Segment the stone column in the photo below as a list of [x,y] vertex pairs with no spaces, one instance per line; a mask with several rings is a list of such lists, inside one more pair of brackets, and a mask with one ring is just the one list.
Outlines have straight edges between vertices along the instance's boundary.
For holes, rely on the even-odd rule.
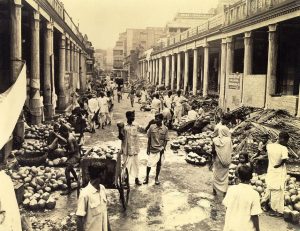
[[20,0],[12,0],[11,6],[10,17],[11,28],[10,45],[10,83],[13,84],[17,79],[20,72],[20,69],[23,63],[22,60],[22,29],[21,31],[22,19],[21,15],[22,11],[21,9],[22,7],[22,1]]
[[233,70],[233,63],[234,51],[232,37],[228,37],[226,41],[227,41],[227,50],[226,67],[226,75],[228,75],[232,74]]
[[64,34],[62,34],[60,38],[59,45],[59,85],[58,104],[58,109],[59,111],[63,111],[66,109],[67,105],[66,98],[65,79],[65,71],[66,53],[66,39]]
[[178,52],[177,57],[177,80],[176,89],[177,91],[180,90],[180,86],[181,74],[181,54],[182,53]]
[[73,52],[74,46],[71,40],[70,42],[70,72],[73,72],[74,71]]
[[189,58],[188,51],[189,50],[185,51],[184,55],[185,54],[184,58],[185,56],[184,62],[185,60],[184,65],[184,92],[183,90],[184,94],[187,93],[188,89],[187,90],[188,86],[188,82],[189,68]]
[[224,96],[225,92],[226,78],[226,55],[227,51],[226,46],[226,39],[222,39],[221,50],[221,65],[220,69],[221,69],[220,81],[220,85],[219,102],[219,106],[222,108],[224,108]]
[[79,74],[81,82],[80,87],[81,85],[81,89],[84,93],[87,89],[87,79],[84,66],[85,61],[84,56],[83,50],[79,49]]
[[172,61],[171,68],[171,89],[173,92],[174,88],[175,73],[175,54],[172,54],[172,58],[171,63]]
[[[300,97],[300,91],[299,91],[298,102],[298,106],[297,117],[300,117],[300,99],[299,101]],[[300,82],[299,84],[299,88],[300,90]]]
[[247,32],[245,33],[244,42],[244,66],[243,71],[244,76],[246,76],[252,74],[252,64],[253,48],[252,33],[253,32]]
[[193,56],[194,54],[193,61],[193,95],[196,95],[197,93],[198,78],[197,74],[198,76],[198,50],[196,47],[193,52],[194,53]]
[[170,83],[170,68],[169,70],[170,64],[170,58],[167,54],[166,58],[166,62],[165,73],[165,86],[168,87],[169,87]]
[[66,41],[66,50],[65,48],[66,54],[66,60],[65,58],[66,64],[66,72],[70,72],[70,41],[68,38]]
[[162,57],[160,57],[159,60],[159,77],[158,84],[161,85],[162,83],[163,69],[162,67],[163,63]]
[[209,47],[207,43],[204,47],[204,65],[203,86],[203,95],[205,98],[208,94],[208,86],[209,70]]
[[44,89],[43,87],[44,93],[43,91],[44,97],[44,101],[45,117],[48,119],[52,119],[53,115],[52,98],[52,90],[51,86],[52,82],[51,77],[51,61],[53,53],[53,26],[51,22],[46,22],[46,27],[44,33]]
[[38,12],[34,10],[33,15],[31,22],[31,68],[30,91],[30,101],[31,119],[31,123],[35,125],[39,124],[41,123],[42,115],[41,107],[40,102],[40,16]]
[[152,72],[153,74],[152,65],[152,60],[150,60],[148,61],[149,73],[149,80],[150,84],[152,81]]
[[269,34],[268,57],[267,75],[266,88],[266,101],[267,101],[265,106],[267,107],[269,106],[269,102],[271,98],[271,95],[275,94],[276,86],[276,73],[277,65],[278,45],[278,39],[276,31],[277,29],[277,24],[273,24],[275,25],[269,25]]

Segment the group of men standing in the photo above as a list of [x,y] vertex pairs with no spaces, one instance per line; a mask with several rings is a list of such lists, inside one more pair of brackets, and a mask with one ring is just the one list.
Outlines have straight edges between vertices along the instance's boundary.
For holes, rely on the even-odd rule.
[[[126,113],[127,123],[123,124],[118,124],[119,128],[119,137],[122,141],[123,167],[128,169],[130,175],[132,175],[135,179],[135,184],[140,185],[142,184],[139,179],[139,161],[138,156],[140,149],[140,145],[138,135],[138,125],[134,123],[135,117],[135,111],[127,111]],[[152,167],[156,167],[155,185],[160,185],[159,177],[161,166],[164,159],[164,153],[168,139],[168,129],[163,123],[163,115],[160,113],[156,113],[154,122],[147,131],[148,142],[147,143],[147,151],[148,159],[147,164],[146,175],[145,179],[143,183],[148,185],[149,179],[149,175]]]

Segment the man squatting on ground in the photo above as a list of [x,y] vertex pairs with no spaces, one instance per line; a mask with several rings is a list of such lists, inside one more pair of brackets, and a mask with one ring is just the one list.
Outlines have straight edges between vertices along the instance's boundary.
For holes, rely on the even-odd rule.
[[164,159],[164,153],[167,143],[169,139],[168,134],[168,128],[164,125],[163,124],[163,115],[160,113],[155,115],[155,124],[152,124],[147,132],[148,140],[148,145],[147,150],[148,160],[146,173],[146,177],[143,183],[148,185],[150,170],[151,172],[151,167],[155,167],[156,165],[156,171],[155,184],[158,185],[160,184],[159,179],[159,175],[161,168],[162,163]]

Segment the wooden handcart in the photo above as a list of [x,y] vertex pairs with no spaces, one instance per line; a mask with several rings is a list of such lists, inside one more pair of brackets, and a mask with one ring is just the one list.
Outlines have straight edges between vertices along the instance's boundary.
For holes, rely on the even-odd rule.
[[101,167],[103,170],[101,174],[101,182],[105,187],[107,189],[118,189],[120,196],[120,200],[122,204],[124,210],[126,210],[128,203],[130,191],[129,176],[127,168],[122,171],[121,164],[121,153],[118,152],[117,159],[105,159],[93,158],[83,157],[80,164],[81,168],[82,176],[82,187],[84,187],[89,183],[89,178],[88,167],[91,166]]

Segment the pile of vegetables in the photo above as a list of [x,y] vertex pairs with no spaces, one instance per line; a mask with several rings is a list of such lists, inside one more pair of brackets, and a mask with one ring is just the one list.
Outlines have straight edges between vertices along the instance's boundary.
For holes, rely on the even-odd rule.
[[24,155],[28,154],[26,155],[28,156],[32,154],[40,153],[44,153],[48,150],[46,142],[42,140],[25,140],[22,145],[22,147],[18,150],[16,150],[12,151],[12,155],[13,153],[15,156]]
[[201,166],[205,166],[207,162],[207,157],[198,155],[198,154],[193,152],[189,152],[186,156],[186,162],[194,165]]
[[33,125],[28,128],[25,129],[25,138],[28,139],[47,139],[45,138],[49,137],[50,132],[53,131],[53,126],[50,124],[41,124],[39,125]]
[[117,157],[118,152],[119,154],[120,149],[116,147],[108,145],[103,145],[95,147],[94,147],[88,151],[87,152],[85,155],[85,158],[106,159],[116,159]]
[[46,160],[46,164],[51,167],[54,166],[63,166],[66,162],[68,158],[66,157],[60,157],[62,158],[57,158],[52,160],[48,159]]
[[[55,169],[53,168],[40,166],[38,167],[20,167],[18,171],[14,171],[10,170],[10,174],[13,180],[24,184],[24,198],[23,205],[26,209],[36,211],[34,210],[54,209],[56,205],[56,201],[50,194],[56,190],[63,190],[67,188],[65,175],[64,173],[64,169],[60,168]],[[77,187],[77,183],[72,183],[72,187]]]

